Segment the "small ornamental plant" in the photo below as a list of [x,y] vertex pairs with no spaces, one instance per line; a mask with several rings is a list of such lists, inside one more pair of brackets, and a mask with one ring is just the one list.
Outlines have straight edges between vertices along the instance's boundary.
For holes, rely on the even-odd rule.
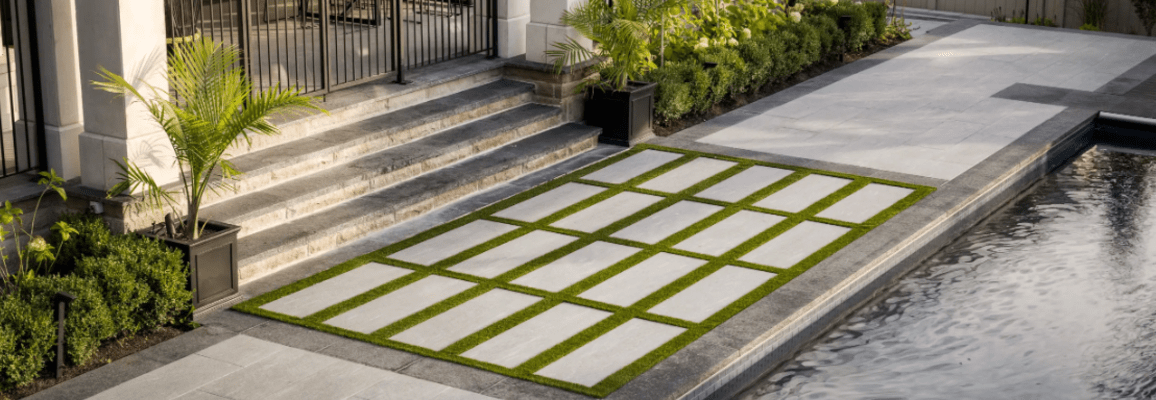
[[554,43],[555,50],[547,51],[547,55],[555,59],[556,71],[561,72],[564,67],[594,59],[601,60],[590,68],[597,73],[599,78],[586,82],[579,90],[591,85],[610,90],[623,90],[630,81],[640,79],[649,71],[657,67],[656,56],[652,51],[653,32],[659,31],[658,27],[663,21],[663,17],[678,4],[679,0],[593,0],[563,12],[562,22],[574,28],[585,37],[595,42],[595,49],[588,49],[571,37],[568,42]]
[[[36,220],[41,202],[49,192],[54,192],[66,201],[67,197],[62,185],[65,181],[52,170],[38,173],[42,177],[37,183],[44,187],[31,214],[31,219],[26,226],[23,210],[12,206],[9,201],[5,201],[0,211],[0,294],[21,286],[21,282],[34,278],[38,274],[43,274],[50,271],[60,251],[42,237],[35,234]],[[60,237],[62,242],[67,240],[77,231],[65,221],[57,221],[50,229]],[[14,260],[9,260],[9,251],[3,243],[12,238]]]

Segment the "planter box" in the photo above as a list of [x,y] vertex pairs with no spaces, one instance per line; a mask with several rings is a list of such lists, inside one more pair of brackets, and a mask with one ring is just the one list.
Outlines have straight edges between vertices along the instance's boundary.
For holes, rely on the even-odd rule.
[[184,253],[184,259],[190,267],[189,274],[189,287],[193,292],[193,304],[197,309],[233,298],[239,293],[237,257],[237,237],[241,227],[209,220],[205,229],[208,232],[195,242],[154,236],[148,233],[144,234],[162,241],[171,248],[178,249]]
[[599,137],[600,142],[625,146],[631,146],[647,138],[652,135],[652,118],[654,110],[654,95],[657,83],[631,81],[623,91],[606,91],[599,88],[591,88],[585,104],[585,116],[586,124],[602,128],[603,132]]

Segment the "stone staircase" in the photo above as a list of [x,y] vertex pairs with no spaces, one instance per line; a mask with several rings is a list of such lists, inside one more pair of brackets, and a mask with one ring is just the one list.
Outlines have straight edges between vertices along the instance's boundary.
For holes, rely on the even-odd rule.
[[244,173],[229,192],[211,199],[202,212],[202,217],[242,226],[237,249],[241,283],[250,281],[388,226],[413,218],[447,203],[594,148],[599,129],[563,121],[560,108],[532,103],[534,85],[502,79],[500,71],[483,63],[453,65],[443,76],[427,74],[427,80],[405,86],[384,84],[332,94],[324,106],[332,113],[276,122],[286,134],[262,139],[253,148],[234,152],[233,163]]

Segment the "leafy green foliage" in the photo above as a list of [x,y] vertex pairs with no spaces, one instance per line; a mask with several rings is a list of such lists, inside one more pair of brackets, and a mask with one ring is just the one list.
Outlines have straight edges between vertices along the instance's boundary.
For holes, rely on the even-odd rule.
[[28,383],[35,379],[42,368],[55,338],[55,333],[52,310],[36,307],[21,297],[13,295],[0,296],[0,388],[8,388]]
[[652,49],[652,33],[661,30],[660,26],[673,7],[678,4],[678,0],[620,0],[610,4],[600,1],[587,2],[563,13],[562,22],[574,28],[581,34],[597,43],[596,49],[590,50],[571,37],[568,42],[554,44],[555,50],[547,51],[547,55],[555,60],[556,67],[559,72],[566,66],[580,63],[593,59],[601,60],[591,67],[599,76],[599,81],[588,81],[580,90],[591,84],[614,90],[623,90],[629,81],[639,79],[648,71],[657,67]]
[[1091,31],[1099,31],[1101,30],[1099,26],[1088,23],[1084,24],[1079,27],[1080,30]]
[[50,243],[59,248],[58,259],[53,271],[58,274],[67,274],[72,272],[75,268],[77,261],[86,255],[92,256],[102,254],[106,245],[111,241],[113,236],[104,220],[98,215],[90,213],[64,213],[59,216],[60,221],[66,223],[75,229],[76,233],[67,241],[61,235],[54,233],[50,239]]
[[[68,200],[63,187],[64,180],[55,174],[54,170],[39,172],[40,178],[38,184],[44,187],[31,214],[31,220],[25,223],[23,210],[14,206],[7,200],[0,209],[0,290],[10,290],[22,280],[29,279],[52,268],[56,258],[55,248],[43,238],[33,233],[37,226],[36,221],[41,203],[48,192],[53,192],[60,196],[62,200]],[[50,228],[65,241],[76,231],[65,222],[59,221]],[[16,259],[15,265],[9,265],[6,249],[2,243],[11,237],[14,244]]]
[[876,37],[875,26],[878,24],[872,20],[872,15],[868,10],[869,8],[865,5],[876,3],[865,3],[861,5],[852,4],[847,2],[842,2],[826,9],[826,15],[836,21],[843,15],[847,15],[851,17],[848,27],[847,51],[859,51],[870,41]]
[[55,306],[53,298],[57,292],[64,291],[77,296],[69,305],[65,320],[66,336],[66,349],[69,363],[76,365],[86,362],[99,347],[102,341],[115,335],[119,331],[111,318],[109,308],[95,282],[74,275],[64,276],[50,275],[31,279],[22,286],[21,293],[28,303],[39,309],[52,311]]
[[867,12],[870,21],[872,25],[875,36],[879,37],[883,35],[888,21],[887,15],[888,5],[882,2],[866,2],[861,5]]
[[718,63],[717,67],[709,70],[712,80],[710,99],[711,104],[720,102],[729,94],[743,91],[750,82],[746,63],[737,50],[730,47],[715,46],[696,51],[696,55],[700,62],[709,62]]

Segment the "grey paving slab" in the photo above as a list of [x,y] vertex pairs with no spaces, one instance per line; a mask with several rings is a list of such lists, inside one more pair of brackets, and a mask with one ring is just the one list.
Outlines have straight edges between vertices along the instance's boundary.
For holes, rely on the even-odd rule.
[[638,319],[632,319],[536,372],[537,375],[587,386],[593,386],[615,372],[640,358],[685,331],[681,328]]
[[584,232],[594,232],[662,200],[662,197],[648,195],[631,192],[622,192],[556,222],[550,225],[560,228],[576,230]]
[[265,398],[271,400],[316,400],[329,399],[338,400],[348,398],[386,379],[394,373],[346,361],[339,360],[336,364],[328,367],[316,374],[304,379],[294,382],[272,395]]
[[498,217],[530,222],[537,221],[583,200],[605,191],[605,188],[572,182],[561,186],[493,214]]
[[231,400],[224,397],[219,396],[204,392],[200,391],[193,391],[181,396],[176,398],[176,400]]
[[324,322],[326,324],[367,334],[382,328],[432,305],[474,287],[475,283],[440,276],[432,275],[410,284],[369,302],[332,318]]
[[697,322],[703,321],[761,285],[776,275],[771,273],[733,266],[726,266],[650,309],[651,313]]
[[525,263],[566,245],[578,239],[576,237],[544,231],[533,231],[462,262],[448,269],[452,271],[488,278],[494,278]]
[[698,222],[723,209],[724,207],[691,201],[680,201],[614,233],[613,237],[651,244],[658,243],[667,237],[684,229]]
[[862,223],[914,192],[912,189],[872,183],[868,185],[821,212],[817,214],[818,217],[827,218],[856,223]]
[[238,335],[196,353],[197,354],[212,359],[229,363],[242,367],[246,367],[288,348],[287,346],[255,338],[245,335]]
[[541,300],[539,297],[498,289],[494,289],[425,321],[392,337],[393,340],[435,350],[441,350],[475,332],[507,317]]
[[293,384],[339,364],[342,360],[302,350],[290,348],[243,369],[201,386],[199,390],[216,395],[236,400],[265,399],[271,394],[276,393]]
[[673,247],[677,249],[715,256],[720,256],[782,221],[787,218],[781,216],[744,210],[737,213],[723,220],[679,243]]
[[584,298],[625,307],[629,306],[705,264],[707,261],[666,253],[659,253],[591,288],[578,296]]
[[484,220],[476,220],[458,228],[442,234],[396,253],[390,255],[391,258],[423,265],[429,265],[495,238],[518,228],[516,226]]
[[627,181],[683,156],[679,154],[654,150],[646,150],[626,158],[583,177],[584,179],[615,184],[623,183]]
[[242,369],[238,366],[198,355],[192,355],[171,363],[102,392],[89,398],[97,400],[146,399],[172,399],[192,391],[205,384]]
[[562,303],[463,353],[462,356],[506,367],[513,368],[612,315],[608,312],[566,303]]
[[521,286],[522,285],[553,292],[558,292],[641,251],[637,248],[604,242],[594,242],[561,258],[510,282]]
[[849,228],[824,224],[809,221],[805,221],[777,236],[761,246],[741,257],[740,260],[779,268],[789,268],[840,237],[849,231]]
[[436,383],[400,374],[393,373],[388,375],[385,379],[370,387],[365,389],[351,397],[352,399],[369,400],[432,400],[438,395],[451,388]]
[[707,158],[698,158],[639,185],[639,188],[671,193],[680,192],[704,180],[733,167],[737,163]]
[[759,207],[790,212],[799,212],[847,185],[851,180],[822,175],[811,174],[755,203]]
[[370,263],[357,268],[261,306],[262,309],[297,317],[305,317],[358,295],[376,287],[389,282],[413,272],[411,270],[375,263]]
[[758,191],[794,173],[793,171],[763,166],[753,166],[694,195],[703,198],[729,202],[737,202]]

